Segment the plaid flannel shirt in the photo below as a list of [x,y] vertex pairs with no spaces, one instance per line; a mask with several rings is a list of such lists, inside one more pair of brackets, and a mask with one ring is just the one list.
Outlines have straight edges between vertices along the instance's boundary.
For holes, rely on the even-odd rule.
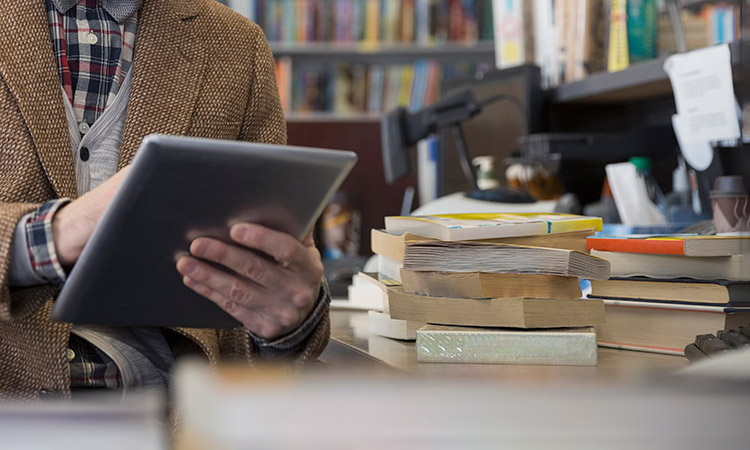
[[[132,64],[137,24],[137,10],[142,0],[128,0],[116,2],[111,0],[45,0],[52,43],[62,87],[72,105],[81,134],[85,134],[89,128],[113,101]],[[70,200],[58,199],[44,204],[30,215],[25,224],[29,258],[34,271],[49,283],[60,284],[65,281],[66,275],[57,258],[52,237],[52,220],[55,213]],[[122,387],[122,377],[116,364],[107,354],[75,334],[71,334],[67,356],[71,375],[71,389],[103,388],[116,389]],[[283,357],[301,346],[327,312],[330,302],[330,294],[324,282],[317,305],[306,321],[293,332],[279,339],[267,341],[247,331],[259,348],[262,357],[269,358]]]

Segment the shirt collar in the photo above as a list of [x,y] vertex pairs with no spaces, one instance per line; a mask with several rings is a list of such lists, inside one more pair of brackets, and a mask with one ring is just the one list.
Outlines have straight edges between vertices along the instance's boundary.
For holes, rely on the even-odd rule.
[[[98,0],[102,8],[119,23],[123,22],[133,15],[141,5],[143,0]],[[64,14],[80,0],[52,0],[52,2],[59,13]]]

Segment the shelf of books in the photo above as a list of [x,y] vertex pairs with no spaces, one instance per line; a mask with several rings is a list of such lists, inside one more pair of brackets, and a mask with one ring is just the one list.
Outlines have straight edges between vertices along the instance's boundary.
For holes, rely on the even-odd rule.
[[[549,91],[551,101],[558,104],[571,103],[618,103],[624,101],[636,101],[661,96],[671,95],[672,91],[667,75],[663,68],[667,56],[655,59],[638,63],[616,72],[601,72],[592,74],[581,80],[562,84]],[[730,47],[733,66],[737,67],[741,64],[740,42],[731,42]]]
[[225,0],[227,5],[259,24],[264,31],[277,60],[277,78],[282,104],[289,120],[369,120],[385,111],[401,106],[416,109],[431,103],[437,98],[442,80],[450,77],[471,75],[494,68],[494,52],[491,0]]

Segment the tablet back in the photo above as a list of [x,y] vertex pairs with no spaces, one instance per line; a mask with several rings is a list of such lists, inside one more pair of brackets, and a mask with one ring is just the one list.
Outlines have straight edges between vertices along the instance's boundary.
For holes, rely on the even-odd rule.
[[301,238],[311,229],[329,200],[356,162],[356,155],[351,152],[156,135],[144,139],[130,170],[76,263],[57,300],[51,315],[54,320],[77,323],[134,326],[169,326],[219,328],[237,327],[239,323],[213,303],[185,287],[175,267],[177,258],[187,253],[192,240],[203,235],[229,241],[228,228],[238,222],[257,223]]

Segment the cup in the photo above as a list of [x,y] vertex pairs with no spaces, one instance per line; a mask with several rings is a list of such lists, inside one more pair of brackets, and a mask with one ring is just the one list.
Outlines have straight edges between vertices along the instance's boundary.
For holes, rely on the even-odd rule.
[[743,181],[741,176],[724,176],[722,177],[717,177],[714,184],[714,188],[710,193],[712,204],[714,223],[717,233],[733,233],[750,231],[750,201],[748,194],[745,190]]

